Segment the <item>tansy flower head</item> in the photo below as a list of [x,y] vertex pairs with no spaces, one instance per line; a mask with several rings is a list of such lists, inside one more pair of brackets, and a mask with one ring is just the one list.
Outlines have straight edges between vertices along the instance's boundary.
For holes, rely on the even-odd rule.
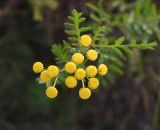
[[80,88],[79,93],[79,97],[84,100],[86,100],[90,98],[91,94],[91,93],[90,89],[89,89],[85,87],[84,88]]
[[65,83],[68,88],[73,88],[77,86],[77,81],[75,77],[73,76],[69,76],[65,79]]
[[92,61],[94,61],[98,58],[98,54],[96,50],[91,49],[87,51],[87,58]]
[[90,78],[88,82],[88,87],[91,89],[95,89],[99,87],[99,80],[96,78]]
[[51,65],[47,68],[47,73],[50,77],[54,78],[54,77],[58,76],[59,72],[59,70],[57,66]]
[[79,80],[83,80],[85,78],[86,74],[85,70],[82,68],[80,68],[76,70],[75,75],[76,79]]
[[88,77],[95,77],[97,73],[97,68],[95,66],[91,65],[89,65],[86,69],[86,73]]
[[74,73],[75,72],[77,68],[75,63],[71,62],[67,62],[69,63],[66,63],[65,67],[65,71],[69,73],[70,74]]
[[72,55],[72,61],[77,64],[82,64],[84,60],[84,58],[83,54],[79,53],[76,53]]
[[98,67],[98,73],[101,77],[102,76],[106,75],[108,71],[108,67],[104,64],[100,64]]
[[58,95],[58,91],[57,90],[54,86],[51,86],[46,89],[46,94],[48,98],[54,98]]
[[35,73],[39,73],[44,70],[42,69],[44,68],[42,63],[40,62],[35,62],[33,65],[33,70]]
[[52,78],[48,75],[47,70],[43,70],[45,71],[42,71],[40,75],[40,80],[41,78],[42,82],[47,82]]
[[91,45],[92,41],[91,37],[88,35],[82,35],[80,39],[80,42],[82,46],[87,47]]

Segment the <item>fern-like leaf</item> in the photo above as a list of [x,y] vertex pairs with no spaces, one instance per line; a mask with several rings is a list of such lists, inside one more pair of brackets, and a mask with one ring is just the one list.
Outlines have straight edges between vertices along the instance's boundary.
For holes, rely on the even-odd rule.
[[75,10],[72,11],[72,16],[69,16],[68,19],[69,21],[65,23],[64,22],[65,27],[65,31],[68,36],[68,40],[72,43],[79,43],[81,34],[86,32],[90,30],[92,28],[88,27],[81,27],[81,24],[87,19],[83,17],[82,18],[82,13],[80,12],[78,12]]
[[98,27],[96,31],[94,31],[93,44],[97,41],[99,41],[102,37],[103,39],[105,35],[106,27],[104,26],[100,26],[102,27]]
[[61,44],[55,44],[53,45],[51,50],[56,57],[55,59],[57,63],[58,64],[62,64],[67,62],[69,57],[68,56],[68,51],[66,47],[64,46],[59,45]]
[[[118,75],[123,75],[124,65],[123,61],[127,59],[132,53],[132,49],[134,48],[143,49],[154,49],[154,47],[158,45],[157,44],[156,42],[146,43],[148,42],[143,42],[139,44],[137,43],[135,39],[133,39],[127,44],[125,43],[125,39],[124,37],[120,37],[111,44],[108,40],[105,40],[104,39],[103,43],[98,44],[94,45],[93,46],[98,49],[101,56],[99,63],[106,63],[108,65],[109,69],[109,73],[107,77],[110,82],[115,81],[116,77],[118,77]],[[105,42],[105,41],[106,41],[106,45]]]

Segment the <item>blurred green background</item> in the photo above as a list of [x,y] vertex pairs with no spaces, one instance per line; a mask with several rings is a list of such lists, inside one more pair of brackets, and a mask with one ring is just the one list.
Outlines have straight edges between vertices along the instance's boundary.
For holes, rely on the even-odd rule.
[[[114,84],[110,84],[106,86],[100,87],[98,91],[93,94],[91,99],[87,101],[83,101],[79,99],[77,90],[69,90],[62,86],[58,86],[59,94],[58,98],[55,100],[49,100],[45,95],[45,85],[39,85],[36,81],[36,76],[32,71],[32,64],[36,61],[42,61],[46,66],[50,64],[55,64],[54,57],[50,50],[53,43],[62,43],[62,40],[67,38],[64,32],[64,23],[67,19],[67,17],[72,9],[76,9],[83,12],[88,19],[88,23],[98,22],[96,24],[103,24],[110,27],[111,31],[107,35],[114,37],[121,35],[126,36],[128,40],[134,37],[139,41],[146,40],[159,42],[160,36],[160,14],[159,12],[160,4],[159,0],[98,0],[26,0],[0,0],[0,130],[160,130],[160,49],[159,45],[154,51],[142,51],[134,50],[134,55],[124,62],[125,66],[124,75],[114,80]],[[94,12],[94,8],[89,9],[86,5],[88,2],[93,4],[98,8],[99,12]],[[129,18],[133,15],[137,14],[139,8],[138,17],[131,18],[131,22],[124,21],[121,17]],[[151,9],[156,12],[154,16],[150,14]],[[97,22],[95,16],[99,15],[99,19]]]

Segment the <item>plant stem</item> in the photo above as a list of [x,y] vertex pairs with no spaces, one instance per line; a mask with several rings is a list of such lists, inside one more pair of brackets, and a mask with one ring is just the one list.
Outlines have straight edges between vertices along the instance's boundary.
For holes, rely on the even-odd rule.
[[85,59],[84,64],[83,62],[84,66],[88,60],[89,59]]
[[58,75],[55,80],[53,85],[55,88],[56,83],[58,79],[59,75]]
[[59,71],[62,72],[66,70],[63,68]]
[[86,77],[89,81],[89,77],[87,76]]
[[82,84],[83,88],[85,87],[84,82],[84,80],[82,80]]
[[75,15],[74,18],[75,20],[74,21],[75,31],[77,35],[78,41],[79,43],[80,39],[80,36],[79,23],[78,21],[79,17]]
[[143,43],[141,44],[130,45],[132,44],[123,45],[125,44],[121,45],[95,45],[92,47],[98,47],[101,48],[99,47],[112,48],[126,48],[124,47],[131,48],[144,48],[142,49],[147,48],[152,48],[152,47],[157,45],[157,43],[155,42],[147,44],[144,43],[143,45]]

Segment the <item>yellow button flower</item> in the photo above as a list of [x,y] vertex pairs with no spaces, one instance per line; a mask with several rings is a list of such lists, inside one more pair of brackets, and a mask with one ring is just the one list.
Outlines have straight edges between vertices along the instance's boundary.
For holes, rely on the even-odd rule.
[[90,78],[88,82],[88,87],[91,89],[95,89],[99,87],[99,80],[96,78]]
[[87,47],[91,45],[92,41],[91,37],[88,35],[82,35],[80,39],[80,43],[82,46]]
[[72,61],[77,64],[82,64],[84,60],[84,58],[83,54],[79,53],[76,53],[72,55]]
[[77,81],[75,77],[73,76],[69,76],[65,79],[65,83],[68,88],[75,88],[77,85]]
[[87,58],[92,61],[94,61],[98,58],[98,54],[96,50],[91,49],[87,51]]
[[104,64],[100,64],[98,67],[98,73],[101,77],[102,76],[106,75],[108,71],[108,67]]
[[50,77],[54,78],[54,77],[58,76],[59,72],[59,70],[57,66],[51,65],[47,68],[47,73]]
[[42,82],[48,82],[51,78],[48,74],[46,70],[42,71],[40,75],[40,80],[41,78]]
[[75,76],[77,80],[81,80],[85,78],[86,74],[85,70],[82,68],[80,68],[76,70],[75,75]]
[[97,73],[97,68],[95,66],[91,65],[89,65],[86,69],[86,73],[88,77],[95,77]]
[[44,68],[42,63],[40,62],[35,62],[33,65],[33,70],[35,73],[39,73],[44,70],[42,69]]
[[77,68],[75,63],[71,62],[67,62],[69,63],[66,63],[65,67],[65,71],[69,73],[70,74],[74,73],[75,72]]
[[48,87],[46,90],[46,94],[48,98],[55,98],[58,94],[58,92],[56,88],[52,86]]
[[79,97],[84,100],[86,100],[90,98],[91,94],[91,92],[89,88],[80,88],[79,93]]

